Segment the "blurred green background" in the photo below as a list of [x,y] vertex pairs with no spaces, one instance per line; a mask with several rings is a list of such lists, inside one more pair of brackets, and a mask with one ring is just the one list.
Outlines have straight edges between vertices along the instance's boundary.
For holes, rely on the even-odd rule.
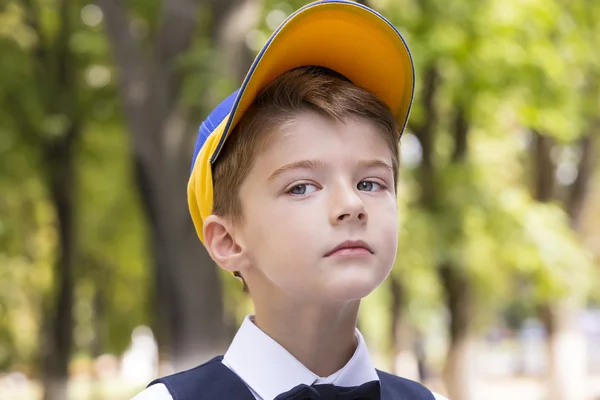
[[[156,376],[189,367],[225,350],[242,317],[252,309],[237,280],[216,270],[195,235],[187,210],[185,189],[197,126],[212,108],[239,85],[254,56],[281,20],[308,1],[257,0],[1,0],[0,5],[0,400],[128,399]],[[417,73],[417,91],[410,122],[401,142],[402,158],[399,191],[400,238],[397,264],[387,282],[365,300],[359,322],[379,367],[420,381],[455,400],[495,399],[600,400],[600,51],[600,2],[591,0],[362,0],[388,17],[403,34],[412,51]]]

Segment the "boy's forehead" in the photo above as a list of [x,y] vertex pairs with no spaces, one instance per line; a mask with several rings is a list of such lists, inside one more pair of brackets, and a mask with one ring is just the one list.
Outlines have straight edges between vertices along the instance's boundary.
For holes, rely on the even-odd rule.
[[344,118],[340,121],[311,112],[302,112],[296,117],[277,126],[265,140],[260,153],[255,155],[258,159],[266,157],[279,160],[285,162],[294,159],[304,158],[311,159],[319,159],[325,162],[336,154],[347,151],[349,156],[359,159],[361,154],[369,153],[373,156],[379,154],[386,158],[390,153],[383,132],[380,132],[378,127],[366,120],[349,116]]

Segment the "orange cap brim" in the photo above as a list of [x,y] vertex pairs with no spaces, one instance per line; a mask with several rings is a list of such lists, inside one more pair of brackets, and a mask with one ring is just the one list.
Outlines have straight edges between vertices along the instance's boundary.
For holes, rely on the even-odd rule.
[[300,66],[314,65],[328,68],[340,73],[349,79],[356,85],[373,93],[387,105],[396,117],[401,134],[407,122],[414,93],[414,68],[410,52],[402,36],[392,24],[380,14],[367,7],[353,1],[339,0],[325,0],[312,3],[300,9],[288,17],[271,36],[256,58],[243,82],[217,147],[211,157],[211,164],[215,161],[227,137],[256,97],[259,91],[283,73]]

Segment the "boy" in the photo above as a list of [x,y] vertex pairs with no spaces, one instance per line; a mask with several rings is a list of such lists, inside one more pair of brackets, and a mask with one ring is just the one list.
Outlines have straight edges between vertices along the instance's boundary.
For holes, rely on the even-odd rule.
[[229,97],[211,113],[200,129],[188,189],[189,207],[198,235],[216,264],[240,278],[253,301],[256,313],[245,319],[226,354],[191,370],[155,381],[134,400],[260,399],[264,400],[341,399],[427,400],[442,399],[419,384],[374,369],[363,338],[356,326],[360,300],[382,283],[390,272],[396,255],[398,227],[396,197],[399,137],[407,121],[413,94],[414,74],[410,54],[398,31],[380,15],[356,2],[327,0],[312,3],[293,14],[276,31],[255,60],[239,91]]

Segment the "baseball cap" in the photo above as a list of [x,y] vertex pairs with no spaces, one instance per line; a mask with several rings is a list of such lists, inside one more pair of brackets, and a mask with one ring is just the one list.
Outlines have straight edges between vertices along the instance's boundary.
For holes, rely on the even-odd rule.
[[260,90],[284,73],[298,67],[311,65],[329,68],[345,76],[355,85],[373,93],[388,106],[396,118],[402,134],[408,119],[414,93],[414,67],[408,47],[398,30],[381,14],[357,2],[345,0],[321,0],[306,5],[289,16],[273,33],[257,55],[240,87],[217,106],[200,126],[194,152],[188,188],[188,206],[198,236],[203,243],[203,221],[212,213],[213,201],[212,167],[229,135],[256,97]]

